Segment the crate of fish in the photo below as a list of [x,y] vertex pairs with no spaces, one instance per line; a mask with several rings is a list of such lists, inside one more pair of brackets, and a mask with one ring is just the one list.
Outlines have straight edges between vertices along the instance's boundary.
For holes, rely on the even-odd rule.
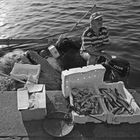
[[102,101],[104,99],[98,95],[97,94],[96,89],[97,85],[103,84],[103,79],[105,71],[105,68],[101,65],[92,65],[88,66],[80,68],[76,68],[68,70],[62,72],[62,92],[65,98],[69,97],[72,110],[72,114],[74,122],[79,123],[94,122],[99,123],[103,121],[106,121],[107,117],[107,110]]
[[131,123],[135,123],[140,122],[140,109],[135,100],[128,90],[125,87],[123,83],[124,82],[117,82],[115,83],[104,83],[104,84],[99,86],[98,89],[98,95],[99,93],[102,97],[103,95],[103,101],[109,113],[107,120],[108,123],[115,124],[125,123],[126,122]]
[[96,84],[97,85],[102,84],[103,82],[104,75],[105,71],[105,69],[102,65],[98,64],[99,65],[91,65],[80,68],[75,68],[63,71],[62,72],[61,76],[62,82],[62,93],[64,97],[68,97],[71,92],[71,87],[75,86],[76,85],[88,85],[92,86]]
[[79,123],[93,122],[97,123],[101,123],[106,121],[107,119],[108,112],[105,105],[104,105],[102,96],[98,95],[95,88],[94,87],[90,87],[86,86],[87,87],[81,86],[77,86],[72,88],[71,89],[71,94],[69,96],[70,100],[70,104],[73,111],[72,110],[72,114],[74,122]]

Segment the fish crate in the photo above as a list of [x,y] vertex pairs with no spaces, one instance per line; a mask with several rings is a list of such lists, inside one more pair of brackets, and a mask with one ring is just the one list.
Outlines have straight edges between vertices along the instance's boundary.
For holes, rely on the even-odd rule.
[[21,112],[22,118],[25,121],[38,120],[43,119],[45,118],[47,114],[46,103],[46,96],[45,85],[41,84],[37,84],[33,85],[30,85],[26,88],[21,88],[17,90],[17,107],[20,112]]
[[135,100],[131,94],[125,87],[124,83],[120,81],[119,82],[111,83],[103,83],[103,85],[100,85],[97,90],[98,90],[97,92],[103,96],[104,96],[104,100],[103,101],[109,113],[107,120],[108,123],[111,124],[129,123],[131,123],[131,124],[140,122],[140,109]]
[[64,97],[68,97],[71,91],[71,86],[75,84],[82,85],[86,85],[90,84],[91,86],[96,84],[97,85],[101,84],[103,83],[103,79],[105,71],[105,68],[101,65],[97,64],[99,65],[91,65],[80,68],[73,68],[68,70],[62,71],[61,77],[62,81],[62,93]]
[[91,65],[84,67],[80,68],[76,68],[68,70],[62,72],[62,91],[63,95],[65,98],[69,97],[70,103],[71,106],[73,111],[72,110],[73,121],[76,123],[82,123],[91,122],[100,123],[106,121],[108,113],[106,107],[103,103],[103,101],[102,97],[97,94],[98,93],[96,90],[99,85],[103,83],[103,79],[105,71],[105,68],[101,65]]
[[70,104],[73,109],[72,113],[73,119],[75,123],[84,123],[88,122],[101,123],[106,121],[107,120],[108,110],[107,111],[106,107],[103,102],[103,98],[97,94],[99,93],[96,92],[96,88],[92,86],[92,87],[89,85],[83,86],[82,84],[81,86],[75,85],[75,87],[72,87],[71,90],[71,94],[69,95],[70,103]]

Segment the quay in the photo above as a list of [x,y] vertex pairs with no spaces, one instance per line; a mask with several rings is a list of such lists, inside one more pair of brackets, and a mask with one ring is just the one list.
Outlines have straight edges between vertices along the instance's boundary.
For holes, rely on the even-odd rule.
[[[21,112],[17,110],[17,96],[15,91],[11,92],[12,91],[8,91],[0,94],[0,140],[53,140],[55,139],[60,140],[58,139],[72,140],[115,140],[113,139],[120,140],[124,139],[126,140],[133,139],[137,140],[140,139],[140,123],[134,124],[128,124],[128,123],[116,125],[106,124],[96,124],[92,123],[82,124],[75,124],[75,126],[71,133],[61,138],[59,138],[53,137],[46,133],[43,128],[43,120],[31,121],[23,121],[22,118]],[[134,94],[135,98],[140,101],[140,95],[137,93]]]

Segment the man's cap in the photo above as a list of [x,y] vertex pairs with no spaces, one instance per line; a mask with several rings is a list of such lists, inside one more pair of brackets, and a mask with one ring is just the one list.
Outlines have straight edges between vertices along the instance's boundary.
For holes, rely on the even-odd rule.
[[95,20],[103,16],[100,12],[96,12],[94,13],[90,16],[90,20],[94,20],[93,19]]

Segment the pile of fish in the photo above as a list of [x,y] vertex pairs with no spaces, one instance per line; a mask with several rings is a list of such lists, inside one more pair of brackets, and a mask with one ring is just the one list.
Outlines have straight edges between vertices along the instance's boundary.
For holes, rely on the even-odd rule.
[[96,94],[95,90],[94,89],[84,88],[73,88],[72,87],[71,94],[73,98],[73,105],[75,109],[76,112],[80,115],[93,115],[102,114],[103,112],[103,110],[100,104],[99,100],[100,96]]
[[71,94],[73,98],[73,105],[76,112],[80,115],[98,115],[103,113],[103,110],[99,101],[99,98],[103,98],[105,104],[108,111],[114,114],[115,115],[119,115],[126,114],[133,115],[134,113],[134,111],[132,107],[131,108],[131,103],[127,103],[129,102],[118,92],[117,88],[99,88],[99,90],[100,94],[97,94],[95,90],[92,88],[93,89],[87,88],[72,88],[71,93]]
[[132,107],[131,108],[131,103],[128,103],[126,99],[122,96],[122,93],[121,95],[115,87],[114,89],[108,88],[99,88],[99,90],[102,96],[104,96],[104,102],[109,112],[113,113],[115,115],[119,115],[126,114],[133,115],[134,113],[134,111]]

